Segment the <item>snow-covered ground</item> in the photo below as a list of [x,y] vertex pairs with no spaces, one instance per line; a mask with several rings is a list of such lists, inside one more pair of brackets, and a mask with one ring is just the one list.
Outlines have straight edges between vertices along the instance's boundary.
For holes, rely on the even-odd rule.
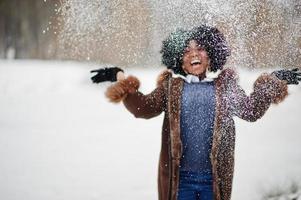
[[[160,134],[163,116],[148,120],[136,119],[121,105],[109,104],[103,93],[110,83],[105,83],[101,85],[91,84],[89,70],[100,67],[93,64],[82,64],[73,62],[27,61],[8,61],[0,60],[0,200],[18,200],[22,199],[39,200],[84,200],[102,199],[106,200],[129,199],[153,200],[157,198],[157,168],[160,145]],[[301,133],[300,129],[301,97],[301,86],[290,86],[290,95],[285,102],[271,108],[262,119],[254,123],[249,123],[236,119],[237,136],[236,145],[236,159],[233,195],[233,200],[257,200],[267,190],[284,187],[293,182],[301,183]],[[156,77],[163,68],[133,68],[126,71],[139,77],[142,83],[141,91],[150,92],[155,86]],[[250,72],[239,69],[242,86],[249,92],[252,87],[252,83],[261,72],[257,71]]]

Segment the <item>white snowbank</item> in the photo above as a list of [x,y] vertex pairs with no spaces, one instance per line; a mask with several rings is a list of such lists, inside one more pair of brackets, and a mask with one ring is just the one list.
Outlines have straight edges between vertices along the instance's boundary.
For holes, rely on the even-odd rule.
[[[73,62],[27,61],[0,61],[0,199],[12,200],[27,199],[36,200],[40,199],[49,200],[63,199],[82,200],[103,199],[107,200],[124,199],[137,199],[152,200],[157,198],[157,189],[156,182],[158,158],[160,147],[160,134],[162,123],[162,116],[149,120],[135,119],[122,105],[109,104],[103,94],[110,82],[99,85],[91,84],[89,70],[100,67],[93,64],[82,64]],[[271,108],[262,119],[255,123],[248,123],[237,119],[236,164],[233,192],[233,200],[248,200],[259,199],[261,194],[270,187],[287,185],[293,180],[301,180],[301,134],[299,122],[301,90],[299,86],[291,86],[290,95],[285,102]],[[126,71],[139,77],[142,83],[142,92],[150,92],[155,86],[155,80],[162,68],[133,68]],[[239,70],[243,87],[249,92],[252,87],[252,83],[261,72],[257,71],[250,72],[243,70]]]

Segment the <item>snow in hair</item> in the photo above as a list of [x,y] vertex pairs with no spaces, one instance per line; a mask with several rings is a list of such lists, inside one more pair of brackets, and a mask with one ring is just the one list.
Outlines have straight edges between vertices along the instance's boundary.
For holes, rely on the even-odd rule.
[[228,56],[230,56],[231,52],[224,36],[217,28],[205,25],[201,25],[201,26],[193,28],[190,30],[178,29],[170,34],[162,43],[162,48],[160,52],[162,55],[162,63],[169,69],[173,70],[173,72],[177,74],[186,75],[182,68],[182,59],[185,47],[187,47],[190,40],[195,40],[198,44],[202,45],[207,52],[210,59],[210,71],[216,72],[217,70],[222,69],[226,62]]

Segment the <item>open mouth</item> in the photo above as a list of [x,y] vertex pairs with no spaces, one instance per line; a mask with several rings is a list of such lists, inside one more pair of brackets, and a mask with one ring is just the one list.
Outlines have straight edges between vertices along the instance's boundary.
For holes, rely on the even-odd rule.
[[191,60],[191,64],[192,66],[201,64],[201,60],[197,59],[192,61]]

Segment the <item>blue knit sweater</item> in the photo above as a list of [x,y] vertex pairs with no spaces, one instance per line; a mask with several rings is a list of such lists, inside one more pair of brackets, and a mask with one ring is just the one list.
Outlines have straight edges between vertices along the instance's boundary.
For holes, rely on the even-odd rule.
[[184,82],[181,101],[181,113],[180,118],[181,134],[181,138],[183,146],[183,154],[181,160],[180,166],[180,170],[183,171],[197,172],[201,174],[211,174],[212,167],[210,160],[210,154],[212,143],[213,130],[215,114],[215,91],[214,82],[208,82],[190,83]]

